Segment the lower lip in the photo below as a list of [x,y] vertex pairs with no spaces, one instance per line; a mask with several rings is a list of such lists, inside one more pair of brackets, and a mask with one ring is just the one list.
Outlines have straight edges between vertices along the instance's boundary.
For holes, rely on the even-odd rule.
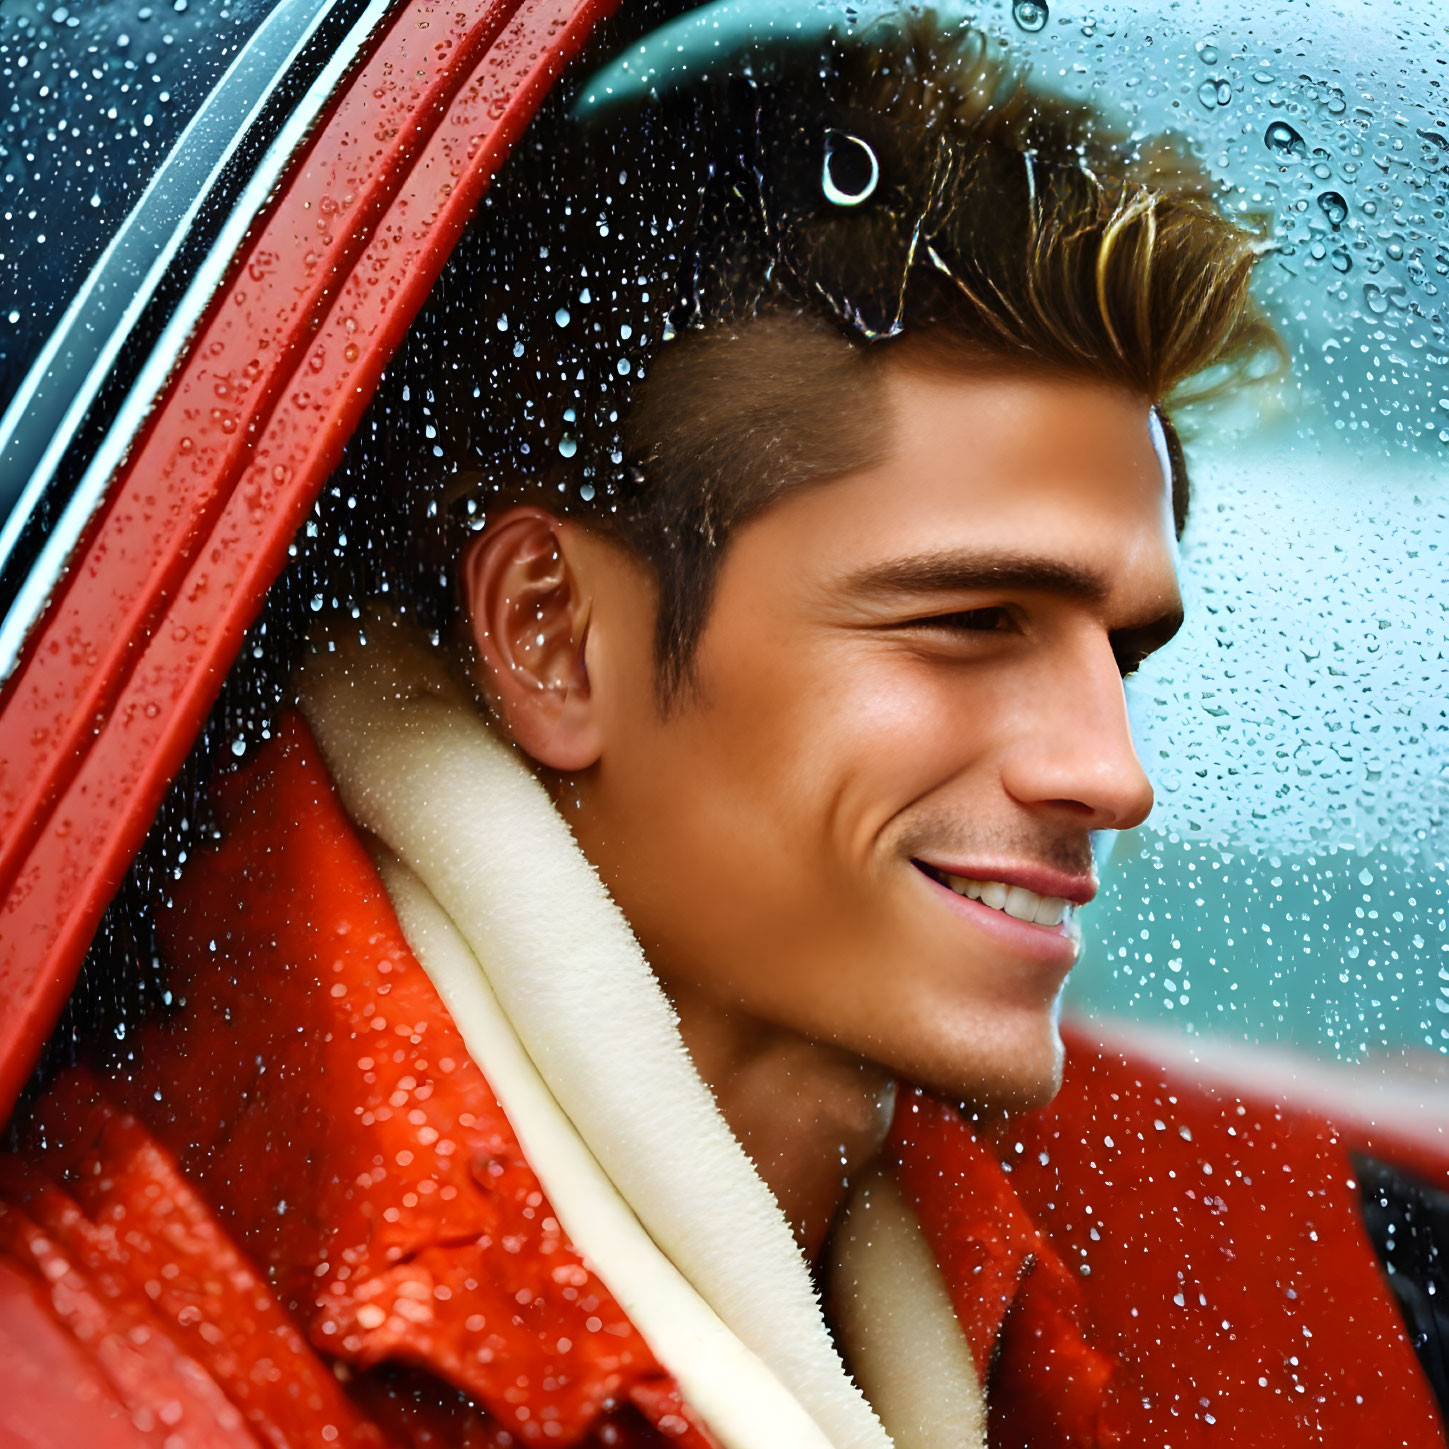
[[1025,961],[1067,970],[1075,963],[1079,948],[1079,939],[1066,922],[1054,927],[1025,922],[971,898],[960,895],[913,866],[913,871],[942,902],[1001,949]]

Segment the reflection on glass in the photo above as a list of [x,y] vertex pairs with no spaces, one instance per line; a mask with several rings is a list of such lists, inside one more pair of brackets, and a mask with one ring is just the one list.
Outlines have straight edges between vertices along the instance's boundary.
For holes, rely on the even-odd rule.
[[[19,0],[0,11],[0,103],[6,114],[5,134],[0,140],[0,191],[6,203],[0,210],[0,295],[0,413],[51,329],[182,130],[246,39],[272,9],[269,0],[210,0],[53,4],[46,0]],[[0,488],[0,504],[7,508],[13,500],[9,488]]]

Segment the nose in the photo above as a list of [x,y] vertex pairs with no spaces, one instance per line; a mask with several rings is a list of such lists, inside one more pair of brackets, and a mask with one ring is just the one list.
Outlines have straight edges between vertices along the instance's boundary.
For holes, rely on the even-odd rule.
[[1143,822],[1152,808],[1154,793],[1133,742],[1121,676],[1109,644],[1103,637],[1084,656],[1080,652],[1049,686],[1042,680],[1006,749],[1002,770],[1003,784],[1010,795],[1024,805],[1067,813],[1088,830],[1125,830]]

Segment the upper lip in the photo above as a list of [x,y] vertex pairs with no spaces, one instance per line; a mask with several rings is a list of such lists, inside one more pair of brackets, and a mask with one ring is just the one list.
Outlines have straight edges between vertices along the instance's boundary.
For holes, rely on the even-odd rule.
[[1086,905],[1095,895],[1099,885],[1091,874],[1065,872],[1052,867],[1030,863],[1016,863],[976,862],[968,864],[947,861],[926,855],[917,855],[914,859],[940,873],[970,880],[999,882],[1007,886],[1018,886],[1044,897],[1057,897],[1077,905]]

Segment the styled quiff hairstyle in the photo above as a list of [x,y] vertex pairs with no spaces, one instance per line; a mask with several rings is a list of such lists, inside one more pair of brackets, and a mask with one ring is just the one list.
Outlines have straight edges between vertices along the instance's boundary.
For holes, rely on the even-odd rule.
[[[1132,142],[1087,108],[1044,97],[981,30],[906,13],[817,43],[756,48],[657,97],[575,118],[577,87],[564,86],[508,164],[436,290],[374,412],[360,460],[376,480],[379,444],[401,535],[414,543],[411,597],[436,628],[456,607],[456,561],[469,536],[505,507],[524,500],[591,521],[643,559],[659,587],[656,648],[663,705],[684,686],[730,534],[787,491],[871,464],[890,443],[877,372],[904,348],[943,367],[1046,369],[1118,383],[1166,412],[1191,396],[1276,367],[1282,350],[1248,288],[1263,239],[1223,215],[1204,171],[1174,139]],[[1170,422],[1178,531],[1187,513],[1187,480]]]

